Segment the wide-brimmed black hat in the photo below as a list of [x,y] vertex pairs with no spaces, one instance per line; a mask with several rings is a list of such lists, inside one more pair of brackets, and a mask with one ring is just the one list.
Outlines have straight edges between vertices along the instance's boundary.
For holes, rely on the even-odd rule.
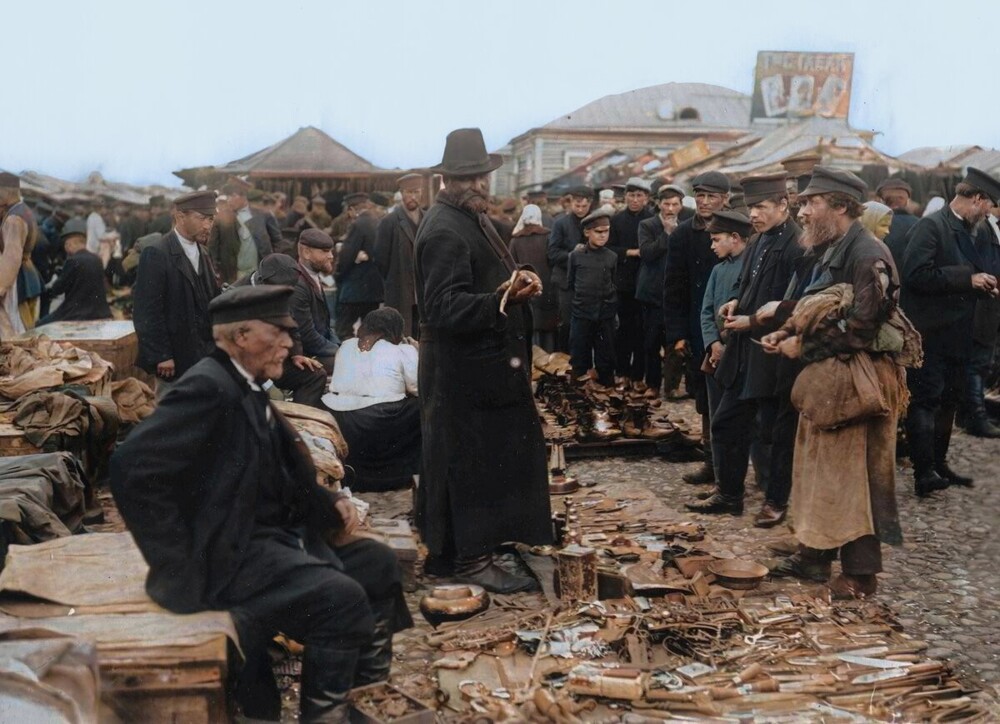
[[503,164],[501,155],[487,153],[481,130],[477,128],[456,129],[448,134],[442,162],[429,170],[445,175],[454,176],[474,176],[492,172]]

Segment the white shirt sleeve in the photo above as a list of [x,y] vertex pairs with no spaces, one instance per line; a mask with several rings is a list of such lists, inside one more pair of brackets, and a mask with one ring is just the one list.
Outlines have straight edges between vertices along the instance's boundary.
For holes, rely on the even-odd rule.
[[418,396],[418,384],[417,380],[418,364],[418,351],[415,347],[404,343],[399,345],[400,354],[402,363],[403,377],[407,394]]

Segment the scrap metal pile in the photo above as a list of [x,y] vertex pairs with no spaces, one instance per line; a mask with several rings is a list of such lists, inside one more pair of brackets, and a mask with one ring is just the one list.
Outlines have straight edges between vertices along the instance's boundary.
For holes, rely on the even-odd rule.
[[669,417],[661,408],[662,404],[657,394],[641,383],[629,383],[607,388],[588,376],[574,378],[567,355],[560,353],[549,354],[536,348],[533,360],[533,378],[535,394],[546,440],[551,443],[606,443],[619,440],[643,440],[694,449],[700,444],[700,435],[693,435],[686,421]]
[[997,714],[990,704],[956,679],[947,663],[926,658],[927,644],[906,634],[890,609],[873,601],[831,602],[821,589],[788,582],[763,582],[754,562],[737,560],[700,525],[676,519],[649,492],[636,489],[613,499],[597,488],[569,500],[557,517],[563,545],[522,551],[522,558],[542,580],[543,594],[495,596],[489,609],[465,620],[442,623],[428,636],[437,682],[411,678],[364,693],[364,707],[373,720],[390,721],[406,709],[406,721],[430,721],[433,711],[442,719],[546,722],[613,721],[640,722],[712,717],[728,721],[987,721]]

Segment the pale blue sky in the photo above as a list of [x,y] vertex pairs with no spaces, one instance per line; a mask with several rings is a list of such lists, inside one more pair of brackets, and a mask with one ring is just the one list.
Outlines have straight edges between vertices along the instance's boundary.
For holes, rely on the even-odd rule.
[[0,113],[0,169],[38,171],[77,180],[96,168],[111,180],[179,184],[170,171],[184,167],[223,163],[273,143],[305,125],[316,125],[380,167],[407,167],[438,163],[447,131],[467,125],[480,125],[492,150],[519,134],[602,96],[669,81],[704,81],[751,93],[757,50],[810,50],[856,53],[850,121],[856,127],[880,131],[875,145],[894,155],[917,146],[973,143],[1000,148],[996,78],[1000,63],[995,2],[887,2],[873,10],[870,2],[706,2],[579,0],[572,2],[439,2],[279,0],[142,2],[61,0],[12,3],[3,2],[3,56],[11,60]]

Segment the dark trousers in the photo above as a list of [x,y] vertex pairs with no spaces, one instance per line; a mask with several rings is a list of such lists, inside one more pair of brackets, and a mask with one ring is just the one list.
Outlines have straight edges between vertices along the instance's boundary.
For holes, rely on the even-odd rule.
[[696,410],[702,417],[702,442],[706,456],[713,455],[711,444],[711,423],[708,384],[708,377],[700,370],[701,360],[700,355],[692,355],[687,357],[685,361],[686,367],[685,379],[686,383],[686,391],[694,398]]
[[340,340],[343,341],[354,336],[354,322],[362,318],[369,312],[379,308],[380,302],[346,303],[338,301],[336,314],[335,331]]
[[557,332],[557,351],[566,353],[570,353],[570,331],[572,316],[572,300],[573,292],[568,289],[559,288],[558,293],[558,312],[559,318]]
[[642,305],[634,297],[634,292],[620,292],[618,299],[618,312],[619,324],[615,341],[615,373],[619,376],[627,377],[634,381],[644,380],[645,364],[644,336],[642,318]]
[[771,445],[771,467],[766,496],[766,501],[781,509],[787,506],[792,486],[792,477],[793,455],[799,415],[790,398],[790,388],[778,393],[774,420],[770,435]]
[[663,312],[660,306],[646,303],[642,303],[642,312],[645,364],[645,384],[660,393],[663,377],[663,359],[661,351],[665,345],[665,332]]
[[615,332],[613,319],[591,320],[573,316],[571,320],[570,337],[571,363],[575,378],[586,374],[591,367],[596,368],[599,382],[604,385],[614,384],[614,366],[615,362],[614,349]]
[[[761,463],[756,467],[761,478],[766,478],[770,468],[770,430],[772,429],[776,406],[774,398],[739,399],[740,386],[724,389],[712,416],[711,423],[711,443],[717,481],[722,495],[732,499],[742,499],[745,492],[745,480],[752,449],[755,439],[761,446],[755,456]],[[762,486],[766,488],[766,482],[761,479]]]
[[831,561],[837,558],[839,553],[843,573],[852,576],[873,575],[883,572],[881,546],[877,537],[873,535],[866,535],[845,544],[838,549],[821,550],[800,546],[800,552],[807,561],[814,562],[822,562]]
[[966,372],[969,363],[966,358],[944,352],[931,345],[925,345],[924,364],[920,369],[907,369],[907,384],[911,395],[906,422],[907,439],[915,474],[920,474],[931,469],[935,463],[945,463],[958,403],[964,388]]
[[296,403],[302,404],[326,410],[322,404],[321,399],[327,388],[327,371],[323,369],[318,370],[300,369],[289,359],[285,360],[282,376],[273,382],[279,389],[292,391],[292,400]]

